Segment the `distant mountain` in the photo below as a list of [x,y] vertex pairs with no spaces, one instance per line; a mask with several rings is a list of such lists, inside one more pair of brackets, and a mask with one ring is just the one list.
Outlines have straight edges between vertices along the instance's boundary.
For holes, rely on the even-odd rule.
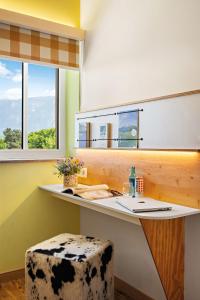
[[133,125],[128,126],[120,127],[119,130],[121,132],[126,132],[124,133],[128,132],[131,132],[132,129],[137,129],[137,127]]
[[[55,126],[55,102],[54,97],[36,97],[32,98],[29,98],[29,102],[28,106],[29,112],[29,122],[28,120],[29,127],[28,131],[31,132],[36,131],[42,129],[51,128]],[[1,137],[5,128],[17,129],[21,129],[22,119],[22,113],[21,115],[22,108],[22,104],[20,100],[0,100],[0,135]]]

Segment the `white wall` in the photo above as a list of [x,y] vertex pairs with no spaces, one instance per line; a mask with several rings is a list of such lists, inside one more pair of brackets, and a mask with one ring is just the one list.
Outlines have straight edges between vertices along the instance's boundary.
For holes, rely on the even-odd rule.
[[[139,100],[193,90],[200,88],[200,61],[199,57],[200,49],[200,28],[199,23],[200,1],[195,0],[81,0],[81,27],[87,30],[81,78],[81,111],[89,110],[118,105]],[[93,234],[112,239],[116,246],[116,254],[117,258],[116,273],[120,278],[157,300],[163,300],[164,296],[153,266],[151,257],[147,252],[141,229],[125,222],[118,223],[115,219],[96,213],[88,213],[86,209],[81,209],[81,233]],[[191,266],[187,265],[192,261],[187,260],[186,291],[186,299],[190,299],[194,289],[199,296],[199,287],[197,280],[189,289],[191,275],[188,271]],[[199,263],[196,268],[193,260],[192,267],[198,274]],[[187,252],[187,257],[191,257],[191,252]],[[194,251],[200,250],[198,245]]]
[[135,101],[143,99],[197,89],[200,89],[200,62],[199,58],[200,48],[200,29],[199,22],[200,0],[142,0],[138,1],[134,0],[81,0],[81,27],[87,30],[87,36],[85,44],[84,61],[82,75],[82,89],[81,110],[93,109]]
[[145,237],[141,226],[130,223],[96,212],[81,207],[80,222],[81,233],[87,235],[96,236],[100,238],[113,240],[115,257],[114,263],[115,275],[119,278],[138,289],[150,297],[156,300],[166,300],[162,285],[154,263]]

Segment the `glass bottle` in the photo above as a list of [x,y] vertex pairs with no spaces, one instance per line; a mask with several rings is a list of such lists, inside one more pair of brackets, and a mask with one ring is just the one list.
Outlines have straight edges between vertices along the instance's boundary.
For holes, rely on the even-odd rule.
[[129,181],[129,196],[135,197],[136,187],[136,175],[135,168],[133,165],[130,170]]

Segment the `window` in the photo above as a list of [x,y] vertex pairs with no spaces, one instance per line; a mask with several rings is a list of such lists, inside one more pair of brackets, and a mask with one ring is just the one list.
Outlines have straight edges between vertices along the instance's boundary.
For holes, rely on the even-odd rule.
[[28,67],[28,148],[31,149],[39,148],[42,149],[56,149],[58,145],[57,144],[56,117],[57,111],[57,107],[56,103],[57,99],[57,82],[58,84],[57,75],[57,69],[31,64],[29,64]]
[[57,158],[65,155],[64,130],[64,89],[64,70],[62,70],[52,67],[15,61],[4,59],[0,59],[0,159],[42,159]]
[[18,149],[22,148],[22,62],[6,61],[0,60],[0,149]]

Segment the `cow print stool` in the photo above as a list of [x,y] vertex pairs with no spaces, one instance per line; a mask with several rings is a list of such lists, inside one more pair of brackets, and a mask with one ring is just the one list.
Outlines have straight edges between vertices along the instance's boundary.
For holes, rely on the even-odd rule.
[[113,258],[113,246],[111,242],[106,240],[102,240],[87,236],[67,234],[62,234],[36,245],[27,250],[26,255],[25,277],[26,285],[26,300],[103,300],[101,299],[110,300],[114,299]]

